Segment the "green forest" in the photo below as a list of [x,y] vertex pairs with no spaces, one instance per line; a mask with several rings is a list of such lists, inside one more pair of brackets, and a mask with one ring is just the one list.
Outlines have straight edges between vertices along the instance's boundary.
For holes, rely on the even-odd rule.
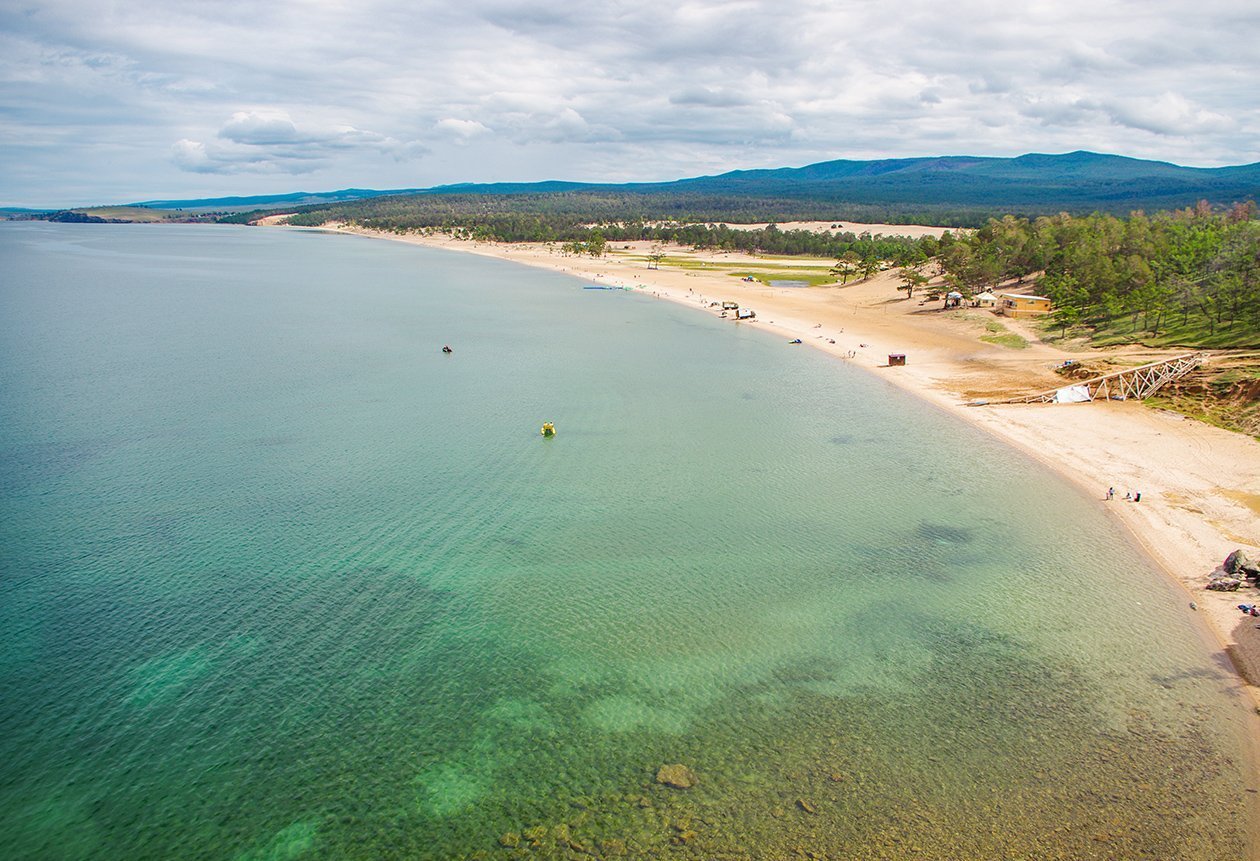
[[1023,289],[1051,297],[1055,304],[1054,323],[1063,330],[1087,329],[1096,344],[1138,341],[1146,344],[1215,347],[1260,347],[1260,227],[1254,202],[1217,212],[1207,205],[1148,215],[1138,212],[1125,219],[1102,214],[1079,217],[1063,215],[1025,219],[1010,217],[992,220],[974,233],[945,237],[935,258],[949,283],[968,295],[1015,279]]

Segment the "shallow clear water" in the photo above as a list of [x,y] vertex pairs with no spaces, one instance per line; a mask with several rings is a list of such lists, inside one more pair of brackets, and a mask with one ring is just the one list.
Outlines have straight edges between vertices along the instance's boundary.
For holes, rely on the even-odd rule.
[[[0,849],[13,858],[784,857],[807,851],[834,858],[1243,858],[1241,707],[1189,623],[1182,600],[1087,499],[1024,457],[862,372],[762,333],[626,291],[582,290],[583,282],[480,258],[336,235],[227,227],[0,224],[0,428]],[[674,790],[653,779],[662,763],[689,765],[699,784]],[[540,438],[542,421],[556,421],[557,438]]]

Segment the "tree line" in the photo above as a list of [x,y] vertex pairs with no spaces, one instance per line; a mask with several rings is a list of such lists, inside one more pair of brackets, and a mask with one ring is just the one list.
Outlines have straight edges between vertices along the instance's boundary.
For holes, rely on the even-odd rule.
[[[979,227],[994,210],[976,206],[889,204],[860,204],[804,199],[676,191],[641,192],[593,190],[543,193],[431,193],[388,195],[340,203],[327,203],[298,207],[293,223],[310,226],[333,220],[351,221],[384,229],[481,229],[500,241],[565,241],[579,237],[566,234],[587,224],[627,224],[669,222],[684,224],[846,220],[871,223],[912,224],[928,223],[954,227]],[[222,219],[228,223],[246,223],[276,210],[243,212]]]

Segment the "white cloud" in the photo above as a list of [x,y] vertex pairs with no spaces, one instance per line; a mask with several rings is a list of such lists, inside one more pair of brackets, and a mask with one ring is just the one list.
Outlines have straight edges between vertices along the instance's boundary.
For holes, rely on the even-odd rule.
[[284,143],[289,144],[298,142],[302,139],[291,119],[282,112],[267,112],[244,111],[234,113],[229,121],[221,127],[218,133],[219,137],[241,144],[265,146]]
[[208,143],[182,138],[172,147],[171,160],[180,170],[204,174],[237,174],[244,173],[286,175],[309,174],[325,169],[329,163],[342,158],[355,158],[367,153],[388,155],[394,162],[412,160],[430,151],[417,141],[402,141],[379,133],[347,126],[333,128],[299,127],[284,111],[264,110],[236,111],[219,129],[215,141]]
[[447,117],[438,121],[435,126],[438,130],[459,139],[466,139],[490,133],[490,129],[478,121],[462,119],[451,117]]
[[205,145],[200,142],[187,139],[180,139],[172,148],[172,160],[183,170],[194,172],[211,173],[218,172],[214,164],[207,153]]
[[1223,131],[1232,131],[1237,127],[1232,117],[1204,109],[1177,93],[1166,92],[1154,97],[1121,98],[1104,103],[1103,108],[1111,119],[1121,125],[1166,136],[1185,135]]

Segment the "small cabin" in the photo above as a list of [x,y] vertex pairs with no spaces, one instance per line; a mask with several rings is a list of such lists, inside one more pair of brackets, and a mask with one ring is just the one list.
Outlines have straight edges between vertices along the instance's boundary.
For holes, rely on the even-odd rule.
[[1013,318],[1040,316],[1052,312],[1052,303],[1048,297],[1024,294],[1004,293],[999,296],[1000,302],[997,308],[997,312]]
[[744,308],[746,309],[736,309],[736,319],[739,320],[753,319],[757,316],[753,310]]
[[906,363],[906,355],[903,353],[888,354],[888,366],[904,366]]
[[739,305],[737,302],[729,301],[723,301],[721,304],[721,308],[724,310],[739,310]]

